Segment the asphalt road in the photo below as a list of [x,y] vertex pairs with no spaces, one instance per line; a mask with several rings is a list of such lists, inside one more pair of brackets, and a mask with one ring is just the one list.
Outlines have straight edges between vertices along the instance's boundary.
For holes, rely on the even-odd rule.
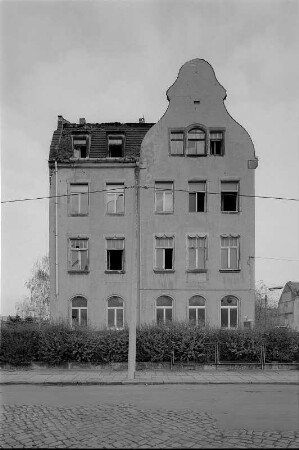
[[207,447],[226,448],[299,448],[299,416],[298,387],[289,385],[157,385],[140,386],[1,386],[2,416],[2,434],[0,448],[23,447],[100,448],[201,448]]

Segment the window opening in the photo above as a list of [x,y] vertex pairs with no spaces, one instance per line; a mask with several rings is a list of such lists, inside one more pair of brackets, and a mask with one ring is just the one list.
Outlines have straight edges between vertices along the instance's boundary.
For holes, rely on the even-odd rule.
[[204,298],[202,296],[196,295],[189,299],[189,322],[195,325],[200,326],[204,326],[205,324],[206,317],[205,310],[205,306],[206,302]]
[[221,269],[226,270],[239,270],[239,237],[221,237]]
[[189,182],[189,212],[205,212],[206,208],[206,183],[205,181],[203,182]]
[[123,214],[124,212],[124,183],[113,184],[111,183],[107,183],[106,186],[106,212],[109,214]]
[[70,265],[69,269],[75,271],[87,271],[89,270],[88,259],[88,239],[70,239]]
[[122,136],[118,136],[114,135],[116,136],[108,136],[108,156],[112,158],[119,158],[124,156],[124,137]]
[[73,153],[75,158],[86,158],[87,156],[88,141],[88,137],[85,135],[81,135],[83,136],[73,136]]
[[202,156],[206,154],[205,143],[205,137],[206,135],[204,131],[198,128],[194,128],[190,130],[189,129],[187,140],[187,154],[190,156]]
[[114,296],[109,299],[108,300],[108,328],[123,328],[124,326],[124,304],[123,300],[119,297]]
[[72,326],[87,326],[87,301],[84,297],[76,296],[72,301]]
[[165,324],[169,322],[172,322],[173,318],[173,301],[170,297],[166,296],[160,296],[156,301],[156,320],[157,324]]
[[236,182],[232,181],[222,181],[221,184],[221,211],[224,212],[238,212],[239,208],[239,183],[237,180]]
[[232,296],[225,296],[221,301],[221,327],[224,328],[236,328],[238,325],[238,300],[236,297]]
[[182,131],[175,131],[170,133],[170,145],[171,155],[184,155],[184,132]]
[[87,215],[88,213],[89,196],[88,193],[88,185],[87,183],[81,184],[71,184],[70,187],[70,211],[71,215]]
[[124,269],[124,239],[106,239],[107,253],[107,270],[110,271],[123,271]]
[[173,270],[174,265],[173,264],[173,245],[174,247],[173,238],[171,237],[156,237],[156,260],[155,262],[156,266],[155,268],[159,270]]
[[210,154],[213,155],[218,156],[222,156],[223,154],[223,132],[217,131],[213,132],[210,132]]
[[172,213],[173,211],[173,182],[156,182],[155,185],[155,212],[160,213]]
[[206,237],[202,237],[198,236],[192,237],[188,236],[188,269],[191,270],[200,270],[200,269],[204,270],[206,267],[206,255],[207,251],[206,246]]

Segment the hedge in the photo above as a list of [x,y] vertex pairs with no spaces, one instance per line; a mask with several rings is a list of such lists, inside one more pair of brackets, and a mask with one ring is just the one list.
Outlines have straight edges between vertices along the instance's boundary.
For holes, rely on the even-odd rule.
[[[192,361],[200,363],[215,363],[215,344],[218,344],[220,361],[239,362],[259,362],[261,345],[266,349],[266,362],[299,362],[299,333],[290,329],[270,328],[265,330],[255,329],[219,329],[195,327],[185,323],[174,323],[169,326],[144,325],[137,329],[137,337],[136,358],[137,362],[170,362],[171,357],[180,362]],[[65,362],[103,364],[127,361],[129,336],[128,329],[118,330],[79,328],[73,329],[62,323],[55,323],[40,324],[30,323],[2,323],[1,332],[0,365],[9,364],[17,366],[27,366],[34,362],[42,362],[52,365],[58,365]]]

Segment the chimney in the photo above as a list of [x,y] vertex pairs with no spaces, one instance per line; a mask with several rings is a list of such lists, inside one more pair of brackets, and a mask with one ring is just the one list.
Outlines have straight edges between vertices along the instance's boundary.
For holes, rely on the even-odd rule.
[[139,123],[145,123],[145,119],[144,116],[141,118],[139,118]]
[[79,118],[79,124],[81,125],[85,125],[86,123],[86,122],[85,118]]

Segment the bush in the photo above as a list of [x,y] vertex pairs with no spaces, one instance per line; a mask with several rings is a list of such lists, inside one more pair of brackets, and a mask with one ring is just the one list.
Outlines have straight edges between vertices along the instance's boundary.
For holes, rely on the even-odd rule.
[[[266,362],[299,362],[299,333],[288,329],[270,328],[265,330],[255,329],[250,330],[246,329],[227,330],[223,329],[203,328],[191,326],[187,323],[177,322],[168,326],[162,325],[144,325],[137,329],[136,358],[137,362],[169,362],[174,355],[175,361],[184,362],[191,361],[201,363],[215,363],[215,346],[218,345],[220,361],[239,362],[259,362],[262,344],[266,350]],[[129,333],[127,327],[123,330],[103,330],[78,328],[72,329],[66,323],[39,323],[17,322],[2,324],[1,335],[0,364],[6,363],[18,366],[28,365],[32,362],[37,361],[53,365],[65,362],[89,362],[95,364],[105,364],[115,362],[128,362],[128,349]]]

